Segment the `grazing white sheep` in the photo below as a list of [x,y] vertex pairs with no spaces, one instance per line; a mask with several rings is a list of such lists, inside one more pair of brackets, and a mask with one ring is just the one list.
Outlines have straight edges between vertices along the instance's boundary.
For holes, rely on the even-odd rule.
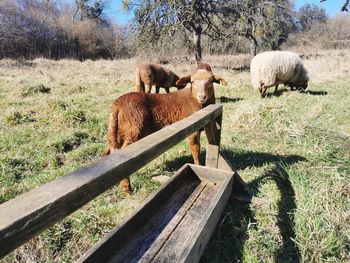
[[279,83],[291,87],[292,90],[301,88],[304,90],[307,88],[309,77],[302,60],[297,54],[287,51],[267,51],[257,55],[252,59],[250,68],[252,84],[254,88],[259,89],[262,97],[264,97],[268,88],[275,85],[275,91],[276,93]]

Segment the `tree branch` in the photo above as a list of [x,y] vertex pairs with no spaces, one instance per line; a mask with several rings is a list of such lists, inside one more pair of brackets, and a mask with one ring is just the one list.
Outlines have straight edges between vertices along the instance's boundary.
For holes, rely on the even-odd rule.
[[[348,7],[349,3],[350,0],[345,0],[345,1],[341,9],[341,11],[345,11],[348,12],[347,5]],[[320,0],[320,2],[324,2],[327,0]]]
[[349,0],[346,0],[342,8],[341,7],[341,11],[347,11],[348,12],[347,6],[349,5]]

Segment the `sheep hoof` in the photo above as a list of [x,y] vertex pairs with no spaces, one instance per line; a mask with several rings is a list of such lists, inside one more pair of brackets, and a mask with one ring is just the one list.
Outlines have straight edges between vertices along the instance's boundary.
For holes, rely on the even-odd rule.
[[131,198],[132,194],[133,191],[129,190],[131,191],[124,191],[124,194],[125,198],[129,198],[127,199]]

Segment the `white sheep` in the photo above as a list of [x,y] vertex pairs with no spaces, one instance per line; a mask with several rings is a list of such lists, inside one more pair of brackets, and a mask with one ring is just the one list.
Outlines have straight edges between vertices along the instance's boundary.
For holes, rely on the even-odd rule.
[[291,90],[302,88],[304,91],[307,87],[309,78],[308,73],[304,66],[301,58],[295,53],[287,51],[267,51],[257,55],[252,59],[250,68],[252,84],[254,88],[259,89],[262,98],[264,97],[268,88],[275,85],[275,91],[276,93],[279,83],[291,87]]

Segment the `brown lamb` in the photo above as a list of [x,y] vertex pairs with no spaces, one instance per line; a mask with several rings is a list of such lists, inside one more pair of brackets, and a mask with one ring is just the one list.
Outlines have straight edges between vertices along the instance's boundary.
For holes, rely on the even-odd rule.
[[207,63],[198,63],[197,66],[197,70],[202,69],[212,72],[211,66]]
[[[109,117],[108,138],[108,145],[105,151],[105,156],[136,141],[166,126],[176,122],[190,115],[204,107],[215,102],[215,97],[213,83],[227,84],[225,80],[219,76],[214,75],[212,72],[205,70],[198,70],[193,74],[182,78],[177,81],[177,84],[185,85],[191,83],[190,87],[167,94],[153,94],[138,92],[132,92],[121,96],[113,102],[111,113]],[[200,146],[200,130],[187,137],[187,139],[195,164],[200,164],[199,160]],[[130,193],[131,189],[129,178],[125,178],[119,183],[123,190]]]
[[146,88],[148,89],[148,93],[150,93],[153,85],[156,87],[156,93],[159,93],[160,87],[163,87],[168,94],[170,91],[170,87],[177,87],[177,89],[181,89],[186,86],[181,84],[176,84],[177,80],[179,80],[178,76],[170,70],[158,64],[154,63],[144,63],[139,65],[136,69],[135,74],[135,80],[136,84],[135,91],[140,92],[145,92]]

